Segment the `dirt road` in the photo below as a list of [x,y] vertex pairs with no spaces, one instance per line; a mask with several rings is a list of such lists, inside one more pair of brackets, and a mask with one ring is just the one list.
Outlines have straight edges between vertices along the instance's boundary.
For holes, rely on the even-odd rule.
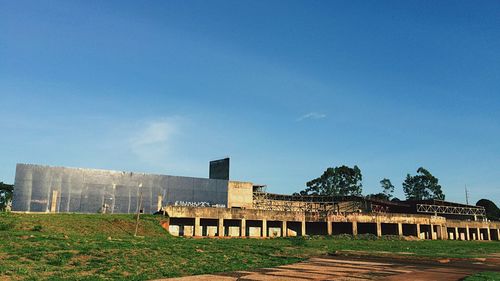
[[500,271],[500,259],[494,257],[486,259],[468,260],[434,260],[412,259],[393,257],[326,256],[313,258],[303,262],[271,268],[248,271],[242,271],[166,279],[160,280],[195,281],[201,280],[242,281],[288,280],[293,281],[316,280],[402,280],[427,281],[431,280],[450,281],[460,280],[465,277],[480,271]]

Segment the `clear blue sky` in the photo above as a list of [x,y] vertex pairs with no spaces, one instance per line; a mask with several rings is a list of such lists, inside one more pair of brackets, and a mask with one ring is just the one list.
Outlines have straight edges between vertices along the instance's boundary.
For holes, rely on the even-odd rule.
[[403,198],[401,183],[405,175],[423,166],[439,178],[448,200],[464,202],[464,184],[469,187],[473,204],[482,197],[500,202],[500,1],[298,1],[0,1],[0,181],[13,183],[17,162],[207,177],[209,160],[230,155],[232,179],[267,184],[270,192],[290,193],[303,189],[306,181],[318,176],[329,166],[358,164],[363,173],[364,194],[378,192],[380,179],[387,177],[397,186],[397,197]]

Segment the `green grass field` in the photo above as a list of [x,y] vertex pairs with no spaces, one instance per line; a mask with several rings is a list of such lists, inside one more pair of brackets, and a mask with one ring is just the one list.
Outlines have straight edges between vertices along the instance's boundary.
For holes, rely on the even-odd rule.
[[500,280],[500,272],[481,272],[476,274],[475,274],[464,279],[464,281],[496,281]]
[[395,239],[387,239],[371,240],[366,238],[356,239],[348,237],[279,238],[275,239],[196,239],[171,237],[160,225],[161,217],[146,215],[142,216],[139,231],[142,238],[133,237],[135,222],[133,215],[33,214],[0,214],[0,280],[144,280],[156,278],[239,270],[280,265],[299,261],[312,256],[325,254],[341,250],[402,252],[416,256],[431,257],[479,257],[500,252],[500,242],[428,241],[406,241]]

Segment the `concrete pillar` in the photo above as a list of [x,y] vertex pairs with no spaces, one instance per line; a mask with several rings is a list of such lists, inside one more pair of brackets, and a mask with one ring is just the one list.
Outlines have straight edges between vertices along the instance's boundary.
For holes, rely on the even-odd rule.
[[403,236],[403,230],[402,223],[398,223],[398,234],[399,236]]
[[327,220],[327,231],[328,235],[332,235],[333,231],[332,230],[332,222],[329,220]]
[[500,240],[500,229],[497,229],[497,240]]
[[479,228],[476,228],[476,238],[477,240],[481,240],[481,238]]
[[[52,192],[52,196],[50,208],[50,212],[55,213],[57,210],[57,206],[58,192],[57,190],[53,190]],[[103,207],[105,213],[105,209],[103,205]]]
[[218,235],[219,237],[223,237],[224,235],[224,223],[223,225],[224,219],[220,218],[222,219],[219,219],[218,224]]
[[287,237],[288,235],[287,221],[283,221],[282,224],[282,237]]
[[430,227],[430,236],[431,240],[436,240],[436,233],[434,231],[434,225],[431,224]]
[[262,221],[262,237],[267,237],[267,221],[268,220],[264,219]]
[[417,234],[417,236],[420,240],[420,224],[417,223],[416,226]]
[[[157,211],[160,211],[162,207],[162,199],[163,201],[162,195],[158,195],[157,198]],[[116,185],[114,183],[113,187],[115,188]],[[113,202],[115,201],[114,199]]]
[[376,226],[377,237],[381,237],[382,235],[381,223],[379,221],[378,223],[377,221]]
[[202,233],[200,225],[200,219],[199,217],[195,217],[194,231],[193,235],[196,236],[202,236]]
[[485,229],[487,229],[487,238],[486,236],[485,240],[491,241],[491,235],[489,226]]
[[467,241],[472,240],[470,238],[469,227],[470,226],[466,225],[466,239]]
[[440,225],[437,225],[436,230],[436,239],[438,239],[442,240],[442,236],[441,227]]
[[306,235],[306,224],[305,220],[302,220],[301,225],[301,235],[304,236]]
[[352,232],[355,237],[358,233],[357,224],[357,223],[358,222],[354,221],[352,223]]
[[448,240],[449,239],[446,225],[443,225],[442,228],[443,239],[446,240]]
[[242,237],[246,237],[247,233],[246,235],[246,219],[242,219],[241,222],[240,230],[240,234]]
[[455,227],[455,235],[454,233],[455,237],[455,240],[460,240],[460,237],[458,231],[458,227]]

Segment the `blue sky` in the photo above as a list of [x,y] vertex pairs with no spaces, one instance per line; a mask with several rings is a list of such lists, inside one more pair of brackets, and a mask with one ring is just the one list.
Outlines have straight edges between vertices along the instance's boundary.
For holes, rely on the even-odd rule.
[[0,1],[0,181],[13,182],[16,162],[207,177],[209,160],[230,155],[232,179],[267,184],[270,192],[291,193],[304,188],[305,182],[320,175],[328,166],[357,165],[362,169],[365,194],[380,191],[379,181],[386,176],[396,185],[396,196],[403,198],[401,183],[407,173],[414,174],[421,165],[438,177],[449,200],[464,202],[464,185],[468,185],[473,203],[482,197],[500,202],[500,1],[370,1]]

